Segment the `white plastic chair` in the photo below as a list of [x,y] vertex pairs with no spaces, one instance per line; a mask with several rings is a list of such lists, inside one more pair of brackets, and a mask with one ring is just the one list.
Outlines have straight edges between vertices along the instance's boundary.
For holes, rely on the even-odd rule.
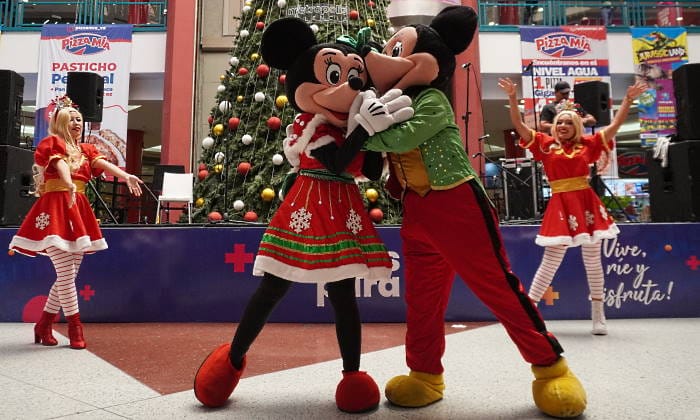
[[175,202],[187,202],[188,221],[191,225],[191,211],[193,200],[193,173],[171,173],[165,172],[163,176],[162,191],[158,198],[156,218],[156,224],[160,224],[160,219],[161,203],[169,203],[162,208],[169,209],[170,203]]

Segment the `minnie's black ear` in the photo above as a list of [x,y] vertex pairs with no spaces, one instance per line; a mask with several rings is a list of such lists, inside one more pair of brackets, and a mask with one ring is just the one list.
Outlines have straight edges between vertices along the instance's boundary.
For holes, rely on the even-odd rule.
[[300,55],[304,51],[317,44],[315,35],[307,23],[300,19],[296,18],[282,18],[271,23],[265,30],[262,36],[261,47],[261,53],[264,61],[273,67],[284,70],[288,69]]
[[464,51],[470,44],[473,39],[478,23],[478,17],[475,11],[471,7],[465,6],[449,6],[437,14],[429,26],[439,33],[444,43],[452,50],[455,55]]

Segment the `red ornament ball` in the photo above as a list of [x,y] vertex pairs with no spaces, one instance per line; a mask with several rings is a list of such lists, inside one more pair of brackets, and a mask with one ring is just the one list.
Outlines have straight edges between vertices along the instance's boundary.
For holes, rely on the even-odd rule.
[[220,221],[223,219],[222,215],[218,212],[216,211],[212,211],[214,212],[210,212],[207,217],[210,222],[213,222]]
[[258,217],[258,215],[253,211],[247,211],[244,216],[244,220],[251,222],[253,222],[257,221]]
[[198,166],[198,171],[205,170],[207,170],[208,169],[206,164],[204,163],[200,163]]
[[212,125],[214,121],[213,115],[212,117],[211,114],[208,118],[208,121],[209,125]]
[[376,223],[378,223],[382,221],[384,217],[383,212],[380,208],[374,208],[369,211],[369,216],[372,221]]
[[237,172],[242,175],[246,175],[250,170],[251,168],[251,164],[247,162],[241,162],[237,167]]
[[205,179],[208,175],[208,170],[204,169],[205,170],[200,170],[198,173],[198,179],[201,181]]
[[286,80],[286,74],[281,74],[278,79],[279,83],[283,85],[285,84]]
[[269,129],[274,131],[279,130],[281,126],[281,122],[280,118],[273,116],[274,117],[270,117],[267,121],[267,125]]
[[374,8],[375,6],[375,5],[374,1],[370,1],[372,0],[368,1],[367,5],[371,8]]
[[257,67],[256,72],[257,76],[261,78],[265,78],[269,75],[270,71],[270,69],[268,65],[264,64],[261,64]]
[[244,67],[242,67],[238,69],[238,74],[243,76],[248,74],[248,69]]
[[238,127],[240,123],[240,119],[237,117],[233,117],[228,120],[228,124],[229,130],[236,130]]
[[352,10],[348,13],[348,17],[352,20],[355,20],[359,19],[359,12],[356,10]]
[[256,21],[255,28],[257,30],[263,30],[265,26],[264,22],[260,21],[258,21],[257,23]]

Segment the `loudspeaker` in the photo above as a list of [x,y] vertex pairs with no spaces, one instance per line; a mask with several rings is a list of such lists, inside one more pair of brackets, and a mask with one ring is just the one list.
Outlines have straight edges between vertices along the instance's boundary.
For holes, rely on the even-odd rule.
[[103,105],[104,81],[103,77],[98,74],[89,72],[67,72],[67,83],[66,94],[73,102],[77,104],[85,122],[102,122],[102,117]]
[[653,222],[669,222],[700,221],[700,141],[688,141],[668,144],[668,166],[663,168],[658,160],[653,159],[653,150],[647,151],[647,162],[649,178],[650,209]]
[[165,172],[172,173],[185,173],[185,167],[182,165],[155,165],[154,168],[153,181],[152,186],[152,190],[160,192],[162,189],[163,179],[163,175]]
[[520,220],[529,219],[534,219],[538,217],[538,200],[539,202],[538,190],[541,186],[538,181],[537,166],[532,166],[535,162],[528,159],[517,158],[515,159],[504,159],[502,163],[503,169],[502,173],[506,214],[506,219],[511,220],[516,219]]
[[0,70],[0,144],[4,144],[14,146],[19,146],[20,135],[21,131],[21,108],[23,101],[24,78],[16,72],[9,70]]
[[582,106],[585,110],[596,118],[596,126],[602,126],[609,125],[611,120],[610,115],[611,111],[610,100],[610,88],[608,83],[598,81],[582,82],[574,85],[574,100]]
[[676,105],[677,133],[681,140],[695,140],[700,139],[700,98],[698,94],[700,91],[700,63],[694,63],[692,64],[685,64],[674,70],[672,75]]
[[32,175],[33,155],[33,150],[4,145],[0,145],[0,225],[19,225],[22,221],[36,199],[29,192],[32,187],[33,179]]

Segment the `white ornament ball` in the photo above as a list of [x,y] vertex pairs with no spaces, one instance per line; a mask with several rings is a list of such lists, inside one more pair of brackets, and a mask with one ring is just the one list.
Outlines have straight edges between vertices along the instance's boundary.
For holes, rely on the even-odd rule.
[[239,62],[239,60],[236,56],[232,56],[229,60],[230,65],[233,66],[238,66]]
[[219,163],[224,161],[225,155],[223,152],[217,152],[214,157],[215,161]]
[[242,210],[245,206],[244,202],[241,200],[235,200],[233,204],[233,208],[238,211]]
[[239,34],[241,38],[245,38],[249,36],[249,31],[244,29],[245,30],[241,30]]
[[202,147],[205,149],[209,149],[212,147],[213,147],[215,141],[214,140],[212,137],[206,136],[202,141]]
[[395,32],[395,28],[392,26],[388,27],[387,30],[388,34],[393,35]]
[[283,8],[286,7],[287,3],[285,0],[278,0],[277,5],[279,8]]
[[218,106],[220,111],[223,113],[229,112],[228,111],[230,108],[231,110],[231,103],[227,101],[221,101]]
[[248,13],[253,8],[249,5],[245,5],[242,9],[243,14],[244,13]]
[[217,92],[221,93],[225,91],[226,90],[226,86],[224,85],[218,85],[217,88]]
[[319,27],[315,24],[311,24],[313,25],[310,25],[310,28],[315,35],[319,30]]
[[282,155],[278,153],[274,155],[273,154],[272,160],[273,164],[278,166],[282,164],[284,161],[284,159]]
[[265,98],[265,94],[262,92],[256,92],[254,96],[254,100],[257,102],[263,102]]
[[242,136],[241,140],[244,145],[248,145],[252,143],[252,136],[248,134],[246,134]]

